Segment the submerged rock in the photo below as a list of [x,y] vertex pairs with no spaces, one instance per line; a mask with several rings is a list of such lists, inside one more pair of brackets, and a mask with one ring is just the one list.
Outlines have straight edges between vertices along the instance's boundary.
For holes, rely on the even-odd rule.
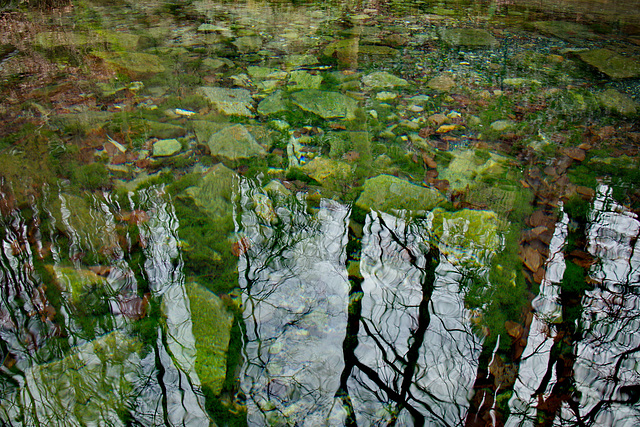
[[316,157],[302,167],[302,171],[315,180],[322,184],[328,189],[335,191],[342,189],[340,185],[351,176],[351,166],[344,162],[321,157]]
[[350,158],[355,161],[370,163],[372,160],[371,142],[372,138],[370,132],[358,131],[347,131],[343,132],[332,132],[327,134],[331,148],[330,154],[332,158]]
[[213,156],[222,156],[231,160],[235,160],[241,158],[247,158],[256,156],[266,154],[265,150],[257,141],[253,135],[249,132],[245,126],[239,124],[227,127],[213,134],[208,141],[208,145]]
[[432,89],[444,92],[448,92],[456,86],[456,84],[453,78],[450,74],[441,74],[434,77],[428,81],[427,86]]
[[88,133],[89,131],[101,128],[111,121],[115,115],[115,113],[103,111],[85,111],[85,112],[66,114],[62,114],[56,115],[51,118],[51,123],[56,127],[65,132],[71,130],[82,133]]
[[164,157],[171,156],[181,151],[182,146],[180,142],[175,139],[166,139],[162,140],[159,140],[153,144],[153,157]]
[[505,171],[503,164],[508,160],[504,157],[493,153],[468,149],[466,150],[458,150],[452,151],[453,157],[447,166],[440,170],[439,178],[444,179],[448,181],[452,190],[465,190],[467,187],[472,188],[484,178],[488,177],[497,176]]
[[276,114],[282,112],[287,111],[288,107],[286,101],[284,100],[282,91],[276,91],[271,95],[261,101],[258,105],[258,113],[267,116],[272,114]]
[[168,123],[163,123],[149,120],[145,120],[143,123],[145,130],[146,134],[151,137],[155,137],[161,139],[168,139],[181,137],[185,135],[186,131],[182,126],[175,125]]
[[253,99],[249,91],[244,89],[233,89],[214,87],[200,87],[199,92],[210,101],[213,106],[221,113],[230,116],[239,116],[251,118],[255,116],[252,110]]
[[597,95],[597,97],[601,105],[606,109],[625,116],[631,116],[637,114],[638,110],[638,104],[630,97],[613,89],[609,89]]
[[96,35],[90,36],[87,34],[62,31],[47,31],[36,34],[34,41],[35,46],[44,49],[69,48],[73,48],[91,44],[96,44],[104,41],[101,37]]
[[567,41],[580,43],[585,40],[598,38],[598,36],[591,31],[585,26],[575,22],[561,21],[539,21],[532,24],[540,32],[554,36]]
[[340,93],[312,89],[308,89],[293,93],[292,98],[293,103],[304,110],[315,114],[325,119],[338,118],[345,118],[352,121],[355,117],[355,111],[358,105],[354,99]]
[[256,52],[262,48],[262,39],[258,36],[243,36],[235,40],[232,44],[235,45],[240,53],[252,53]]
[[578,53],[578,57],[601,72],[612,78],[633,78],[640,77],[640,62],[636,59],[620,55],[608,49],[596,49]]
[[448,45],[457,47],[461,46],[475,48],[490,48],[498,46],[498,42],[492,34],[487,31],[482,29],[462,28],[448,28],[442,30],[440,35],[442,40]]
[[222,217],[231,214],[233,210],[232,199],[234,192],[239,180],[239,176],[234,171],[219,163],[211,168],[202,178],[197,185],[186,189],[186,193],[194,199],[195,203],[209,215],[214,218]]
[[437,207],[433,212],[432,222],[433,230],[439,241],[441,252],[446,255],[454,255],[449,259],[458,262],[478,262],[482,264],[488,260],[492,254],[499,250],[501,241],[498,231],[499,221],[498,216],[493,211],[464,209],[454,212],[449,212]]
[[290,88],[294,90],[301,89],[319,89],[323,79],[321,75],[314,75],[306,71],[302,70],[294,71],[290,72],[289,84]]
[[429,211],[445,200],[442,194],[437,190],[433,188],[428,188],[415,185],[409,182],[391,175],[381,175],[367,179],[364,184],[364,189],[355,204],[362,209],[372,209],[390,213],[397,211],[405,210],[416,213],[420,212]]
[[509,120],[499,120],[492,122],[490,126],[493,130],[500,132],[512,129],[513,128],[515,124],[513,121]]
[[117,68],[121,71],[134,77],[145,75],[160,73],[166,70],[158,56],[146,53],[121,51],[122,52],[100,52],[95,54],[103,59],[109,64]]
[[69,299],[73,304],[80,302],[83,296],[97,288],[103,288],[108,285],[106,279],[90,270],[79,270],[73,267],[51,266],[47,266],[47,270],[55,277],[57,286],[63,291],[68,293],[70,297]]
[[121,417],[135,407],[135,398],[139,394],[135,382],[139,375],[138,370],[141,362],[138,354],[142,349],[142,343],[116,330],[75,348],[65,357],[57,361],[31,367],[20,376],[20,387],[15,393],[5,393],[0,404],[4,416],[12,420],[9,424],[22,425],[96,425],[125,426]]
[[203,387],[207,387],[216,395],[220,394],[226,376],[227,364],[227,355],[233,321],[233,316],[225,307],[221,299],[209,290],[196,283],[186,283],[185,286],[189,300],[192,325],[192,332],[195,339],[196,355],[195,369]]
[[101,30],[96,31],[112,48],[121,49],[125,50],[132,51],[136,50],[140,44],[141,36],[134,34],[119,31]]
[[232,126],[227,122],[222,123],[209,121],[205,120],[192,120],[190,124],[198,142],[199,143],[204,145],[208,144],[209,140],[213,134],[220,131],[226,127]]
[[406,86],[409,84],[406,80],[395,76],[387,72],[374,72],[362,78],[362,81],[365,87],[372,89],[382,89]]

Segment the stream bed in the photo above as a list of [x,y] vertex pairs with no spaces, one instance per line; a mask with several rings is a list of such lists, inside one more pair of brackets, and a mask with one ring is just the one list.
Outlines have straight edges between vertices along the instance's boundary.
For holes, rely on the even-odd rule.
[[39,2],[0,2],[0,424],[10,426],[637,426],[640,422],[640,7],[639,1],[526,0],[446,1],[175,1],[83,0]]

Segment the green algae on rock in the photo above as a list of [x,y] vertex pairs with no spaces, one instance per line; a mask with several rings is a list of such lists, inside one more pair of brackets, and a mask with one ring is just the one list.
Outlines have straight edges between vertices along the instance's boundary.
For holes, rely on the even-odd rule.
[[277,91],[272,94],[259,102],[257,110],[260,115],[267,116],[288,111],[288,105],[284,99],[282,91]]
[[302,171],[310,177],[320,183],[329,190],[338,191],[342,190],[346,185],[351,175],[351,166],[344,162],[343,162],[322,157],[317,157],[302,166]]
[[623,116],[632,116],[637,114],[639,106],[632,98],[614,89],[610,89],[598,94],[597,98],[602,106],[607,110],[617,113]]
[[249,132],[245,126],[239,124],[227,127],[213,134],[208,141],[208,145],[213,156],[221,156],[231,160],[236,160],[242,158],[247,158],[266,154],[266,150],[259,144],[253,135]]
[[227,364],[227,354],[229,347],[230,336],[233,323],[233,316],[225,307],[221,299],[213,293],[197,283],[186,283],[185,286],[189,300],[192,325],[192,332],[196,342],[196,357],[195,368],[202,386],[207,387],[216,395],[220,394],[226,376]]
[[537,30],[543,33],[548,34],[567,41],[580,43],[585,40],[595,39],[599,37],[587,27],[576,22],[560,21],[539,21],[532,24]]
[[221,113],[228,116],[236,116],[253,118],[255,116],[252,111],[253,99],[249,91],[245,89],[232,89],[217,87],[199,87],[199,93],[209,100],[212,105]]
[[455,256],[451,260],[464,263],[469,261],[483,264],[489,260],[492,255],[500,249],[501,241],[498,231],[500,223],[498,216],[493,211],[464,209],[454,212],[449,212],[437,207],[432,213],[433,232],[438,239],[440,246],[440,250],[443,254]]
[[467,150],[455,150],[451,152],[453,156],[447,167],[440,170],[439,178],[448,180],[451,189],[456,190],[463,190],[467,188],[472,188],[483,179],[492,177],[499,176],[505,171],[505,165],[508,159],[506,157],[490,152],[478,152],[469,149]]
[[166,139],[162,140],[159,140],[153,144],[153,151],[152,155],[155,157],[164,157],[171,156],[180,152],[182,146],[180,142],[175,139]]
[[160,59],[157,55],[146,53],[121,51],[123,52],[94,52],[94,55],[103,59],[109,64],[132,77],[137,77],[165,72],[165,68]]
[[356,206],[366,210],[372,209],[389,213],[393,213],[404,210],[417,214],[430,211],[445,200],[444,196],[436,189],[418,186],[397,177],[383,174],[372,178],[367,179],[364,183],[364,190],[356,201]]
[[407,80],[398,77],[391,74],[387,72],[382,71],[378,71],[367,75],[362,78],[362,82],[364,86],[370,89],[384,89],[398,87],[408,86],[409,84]]
[[143,120],[142,125],[145,134],[150,137],[155,137],[161,139],[169,139],[181,137],[186,134],[186,130],[182,126],[176,125],[169,123],[165,123],[149,120]]
[[298,70],[290,72],[289,83],[290,89],[294,90],[303,89],[319,89],[321,85],[323,80],[322,76],[312,74],[306,71],[302,70]]
[[118,246],[116,233],[95,233],[96,228],[102,230],[112,230],[110,217],[101,215],[101,212],[94,208],[84,199],[77,196],[65,194],[60,194],[56,199],[52,200],[50,211],[52,216],[55,221],[55,227],[70,238],[71,250],[80,252],[85,251],[88,253],[97,254],[105,248],[110,248]]
[[98,288],[103,288],[108,285],[106,279],[90,270],[79,270],[73,267],[53,266],[46,266],[49,273],[56,279],[58,287],[63,291],[68,293],[70,297],[69,300],[74,304],[79,303],[86,294]]
[[43,31],[36,34],[34,41],[35,46],[44,49],[71,48],[76,48],[89,45],[96,45],[105,41],[100,36],[74,32],[52,31]]
[[441,31],[440,35],[442,40],[448,45],[456,47],[462,46],[472,48],[492,48],[498,46],[498,42],[491,33],[483,29],[465,28],[446,28]]
[[635,78],[640,76],[640,61],[620,55],[617,53],[607,49],[597,49],[577,53],[578,57],[601,72],[614,79]]
[[234,171],[219,163],[211,168],[201,179],[199,183],[195,186],[190,187],[185,190],[187,194],[193,198],[197,206],[201,207],[207,214],[216,219],[231,214],[233,210],[232,199],[239,177]]
[[293,103],[304,110],[315,114],[325,119],[340,118],[345,118],[352,121],[355,117],[355,113],[358,103],[354,99],[340,93],[311,89],[296,92],[291,95]]

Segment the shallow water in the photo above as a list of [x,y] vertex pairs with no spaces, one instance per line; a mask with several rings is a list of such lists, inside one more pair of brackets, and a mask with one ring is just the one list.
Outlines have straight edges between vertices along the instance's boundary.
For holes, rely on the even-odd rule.
[[636,425],[640,422],[638,309],[640,209],[638,153],[640,146],[640,4],[636,1],[514,1],[392,2],[82,2],[46,12],[7,2],[0,13],[0,216],[2,235],[0,262],[0,417],[3,425],[488,426]]

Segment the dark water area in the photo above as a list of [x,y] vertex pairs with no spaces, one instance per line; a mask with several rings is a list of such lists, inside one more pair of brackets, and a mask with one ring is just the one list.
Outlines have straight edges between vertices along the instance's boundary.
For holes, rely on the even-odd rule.
[[0,1],[0,426],[640,426],[640,1],[516,0],[458,1],[71,1]]

